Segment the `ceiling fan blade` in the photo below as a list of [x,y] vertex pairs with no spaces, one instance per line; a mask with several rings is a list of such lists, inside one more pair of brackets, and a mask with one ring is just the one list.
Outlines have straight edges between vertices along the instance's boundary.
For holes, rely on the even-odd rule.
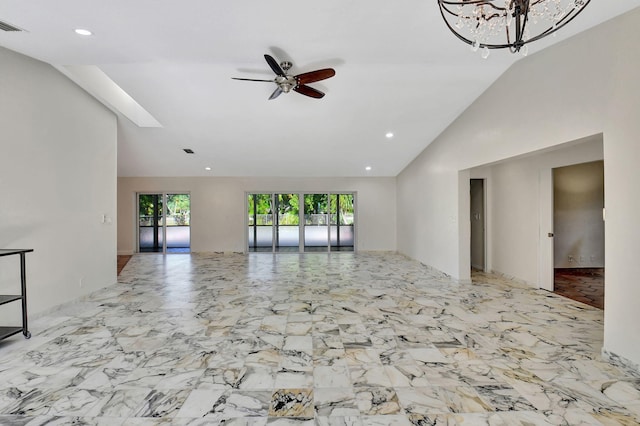
[[283,92],[281,88],[279,87],[277,87],[274,92],[270,95],[269,100],[272,100],[276,98],[282,94]]
[[250,81],[265,82],[269,82],[273,83],[275,81],[273,80],[257,79],[241,78],[237,78],[233,77],[231,78],[235,80]]
[[274,58],[267,54],[264,55],[264,56],[266,60],[270,67],[276,75],[281,76],[285,76],[284,72],[278,63]]
[[331,68],[326,69],[322,69],[301,74],[297,75],[296,78],[298,80],[299,84],[303,85],[323,80],[335,76],[335,70]]
[[310,97],[319,99],[323,97],[324,97],[325,94],[316,89],[312,88],[312,87],[301,84],[297,85],[293,90],[299,93]]

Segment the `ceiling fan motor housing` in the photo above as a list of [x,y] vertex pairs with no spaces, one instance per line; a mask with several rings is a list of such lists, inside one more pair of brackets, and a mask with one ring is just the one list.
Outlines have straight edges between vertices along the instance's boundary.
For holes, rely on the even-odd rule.
[[283,92],[288,93],[290,92],[290,90],[296,87],[298,83],[295,77],[286,75],[287,76],[276,76],[275,81],[276,83],[280,88]]

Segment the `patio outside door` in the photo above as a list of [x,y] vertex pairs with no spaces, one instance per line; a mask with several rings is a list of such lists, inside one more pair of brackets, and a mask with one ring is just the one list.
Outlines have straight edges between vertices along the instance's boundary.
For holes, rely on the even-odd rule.
[[289,193],[247,193],[246,203],[247,225],[247,252],[310,252],[355,251],[355,193],[320,193],[308,194],[291,192]]
[[354,206],[354,194],[331,194],[329,207],[331,212],[330,217],[330,237],[331,251],[353,251],[355,242],[354,223],[354,215],[355,211]]
[[304,194],[304,252],[324,252],[328,251],[329,245],[329,198],[328,194]]
[[272,194],[255,194],[247,194],[248,233],[248,251],[253,252],[273,252],[273,198]]
[[275,238],[274,251],[283,252],[298,252],[300,244],[299,209],[299,194],[274,194],[274,201],[277,213],[274,226],[275,234]]
[[138,193],[138,252],[143,253],[190,253],[190,194],[178,194],[156,193],[148,194]]

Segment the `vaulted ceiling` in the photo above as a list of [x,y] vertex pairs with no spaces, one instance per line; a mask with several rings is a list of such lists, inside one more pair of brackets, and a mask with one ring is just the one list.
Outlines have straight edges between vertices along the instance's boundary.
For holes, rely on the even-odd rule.
[[[0,45],[51,64],[105,103],[118,114],[118,175],[123,176],[395,176],[413,159],[520,56],[494,50],[486,61],[455,38],[443,23],[436,0],[326,0],[318,3],[295,0],[108,0],[3,0],[0,6],[0,20],[26,31],[0,33]],[[309,85],[326,93],[324,99],[314,99],[292,92],[268,101],[275,87],[273,83],[237,81],[230,78],[273,79],[273,74],[262,55],[292,61],[294,74],[332,66],[337,76]],[[554,36],[532,44],[528,55],[640,5],[640,0],[611,1],[593,0],[581,15]],[[136,103],[150,114],[148,118],[127,109]],[[78,28],[90,29],[94,35],[82,37],[73,31]],[[185,154],[182,148],[191,148],[195,154]]]

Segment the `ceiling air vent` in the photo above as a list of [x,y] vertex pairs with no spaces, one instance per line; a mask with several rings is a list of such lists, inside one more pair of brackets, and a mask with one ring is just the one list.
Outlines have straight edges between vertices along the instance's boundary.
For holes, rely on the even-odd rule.
[[23,30],[19,28],[5,22],[1,21],[0,22],[0,30],[7,31],[23,31]]

